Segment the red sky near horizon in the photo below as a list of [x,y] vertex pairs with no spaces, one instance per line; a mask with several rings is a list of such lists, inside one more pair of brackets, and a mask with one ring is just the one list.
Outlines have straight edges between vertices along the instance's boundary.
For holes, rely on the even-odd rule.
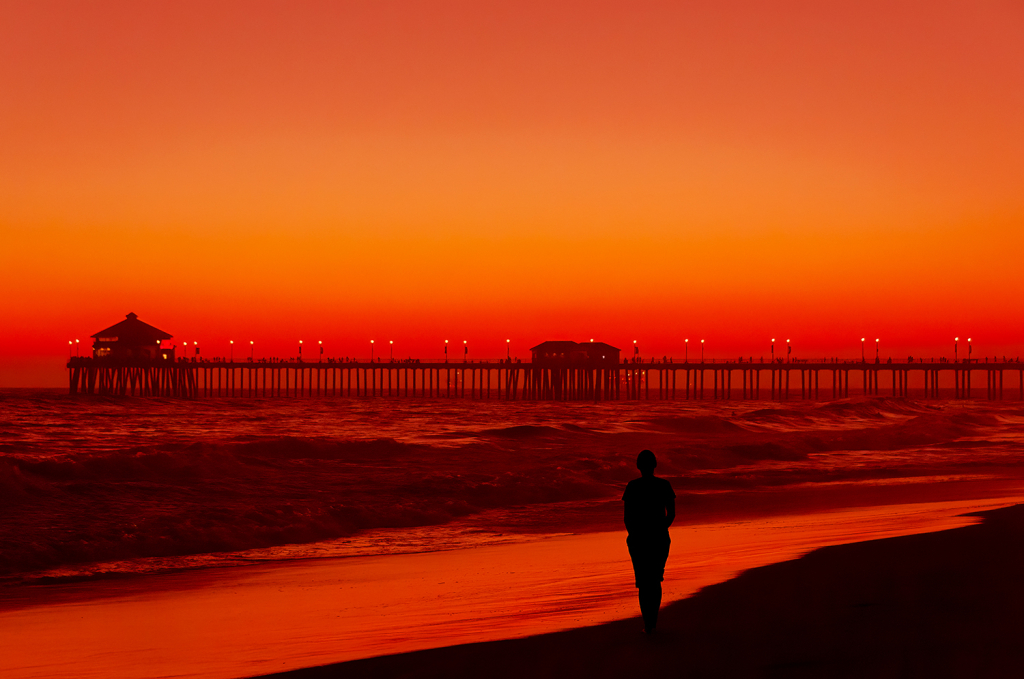
[[130,311],[212,356],[227,354],[227,341],[256,342],[256,355],[294,355],[298,339],[324,340],[330,355],[369,356],[369,340],[394,341],[396,356],[439,357],[444,339],[469,342],[471,358],[503,357],[507,338],[518,355],[543,339],[599,339],[624,347],[637,339],[644,354],[683,356],[683,338],[706,339],[708,356],[766,355],[770,337],[793,339],[794,354],[858,356],[860,336],[881,337],[883,355],[951,355],[953,335],[973,335],[976,354],[1024,354],[1020,262],[1024,237],[1024,6],[1017,2],[512,2],[31,2],[4,2],[0,23],[0,386],[63,385],[67,342],[112,325]]

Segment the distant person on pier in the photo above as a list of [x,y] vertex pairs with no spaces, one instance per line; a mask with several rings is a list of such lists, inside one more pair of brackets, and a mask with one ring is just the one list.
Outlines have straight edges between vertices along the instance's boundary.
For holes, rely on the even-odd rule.
[[642,477],[630,481],[623,494],[624,510],[624,521],[628,535],[626,541],[633,567],[641,612],[644,623],[644,632],[650,634],[655,630],[662,597],[662,582],[670,545],[669,527],[675,518],[675,494],[669,482],[654,475],[657,462],[654,453],[644,449],[637,457],[636,465]]

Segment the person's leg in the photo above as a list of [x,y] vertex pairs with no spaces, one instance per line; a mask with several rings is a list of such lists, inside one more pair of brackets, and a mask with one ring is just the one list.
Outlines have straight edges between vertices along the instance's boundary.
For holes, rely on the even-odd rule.
[[641,611],[644,621],[645,629],[648,633],[653,632],[656,626],[662,598],[662,587],[661,582],[664,576],[664,571],[670,547],[670,540],[666,534],[664,539],[650,544],[648,548],[649,572],[650,582],[645,581],[639,592]]
[[662,595],[662,587],[660,582],[653,582],[642,585],[638,590],[639,600],[645,631],[650,633],[655,630],[661,603]]

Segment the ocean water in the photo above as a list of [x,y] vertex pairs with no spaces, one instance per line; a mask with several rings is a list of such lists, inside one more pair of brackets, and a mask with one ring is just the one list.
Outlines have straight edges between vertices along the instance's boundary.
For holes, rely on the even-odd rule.
[[833,402],[671,401],[600,403],[545,403],[428,399],[165,399],[72,397],[55,390],[0,390],[0,585],[10,591],[19,585],[308,558],[438,551],[528,540],[543,535],[608,530],[619,527],[622,487],[635,475],[635,453],[650,447],[659,457],[658,473],[671,481],[678,495],[679,524],[902,502],[994,497],[1024,485],[1024,403],[860,398]]

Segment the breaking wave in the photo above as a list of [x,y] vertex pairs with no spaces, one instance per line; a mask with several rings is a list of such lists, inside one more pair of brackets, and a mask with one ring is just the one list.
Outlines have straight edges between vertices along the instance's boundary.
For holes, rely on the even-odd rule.
[[745,493],[767,488],[936,476],[986,468],[1010,475],[1020,472],[1020,443],[1024,438],[1024,411],[998,405],[946,406],[895,399],[856,399],[824,404],[658,402],[580,405],[480,403],[461,401],[214,401],[189,404],[171,400],[98,399],[86,401],[36,394],[21,399],[6,393],[0,420],[0,513],[0,574],[26,573],[73,564],[237,551],[328,540],[377,529],[434,526],[496,510],[530,507],[550,525],[559,525],[565,504],[617,506],[623,485],[636,475],[635,454],[644,447],[657,451],[658,473],[669,478],[680,495],[715,492]]

